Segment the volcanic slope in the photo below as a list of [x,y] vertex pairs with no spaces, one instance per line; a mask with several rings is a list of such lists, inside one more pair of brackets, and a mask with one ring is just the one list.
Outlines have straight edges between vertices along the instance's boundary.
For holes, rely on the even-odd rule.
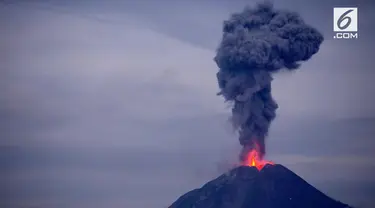
[[202,187],[191,191],[182,196],[169,207],[172,208],[261,208],[350,208],[349,206],[333,199],[327,196],[309,184],[300,177],[285,167],[277,164],[278,165],[267,165],[259,171],[255,167],[241,166],[234,169],[209,182]]

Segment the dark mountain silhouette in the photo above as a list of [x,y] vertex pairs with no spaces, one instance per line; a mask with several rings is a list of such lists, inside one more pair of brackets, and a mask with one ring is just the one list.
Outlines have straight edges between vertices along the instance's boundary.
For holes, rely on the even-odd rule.
[[258,171],[255,167],[241,166],[234,169],[209,182],[202,187],[191,191],[182,196],[169,207],[171,208],[261,208],[350,208],[349,206],[333,199],[327,196],[309,184],[293,172],[281,165],[266,165],[262,170]]

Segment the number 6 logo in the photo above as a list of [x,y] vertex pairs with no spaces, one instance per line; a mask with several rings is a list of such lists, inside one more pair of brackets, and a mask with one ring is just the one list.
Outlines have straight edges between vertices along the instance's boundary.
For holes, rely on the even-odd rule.
[[349,31],[356,32],[358,28],[357,23],[357,8],[342,8],[338,7],[340,8],[334,8],[334,31],[337,32],[347,32]]
[[[337,22],[337,26],[342,30],[346,29],[350,24],[351,22],[351,18],[349,16],[345,16],[354,10],[352,9],[351,9],[347,11],[342,14],[339,18]],[[343,26],[341,26],[341,23],[345,20],[347,20],[347,23]]]

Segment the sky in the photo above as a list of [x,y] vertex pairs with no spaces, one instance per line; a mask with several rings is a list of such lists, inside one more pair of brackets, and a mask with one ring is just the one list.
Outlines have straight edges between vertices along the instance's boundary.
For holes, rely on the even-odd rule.
[[[0,6],[0,207],[18,208],[103,207],[167,207],[185,192],[199,187],[230,169],[237,159],[240,148],[239,142],[228,121],[231,107],[215,94],[219,91],[216,80],[217,67],[214,62],[215,50],[220,40],[222,23],[232,13],[242,10],[245,5],[254,5],[255,1],[232,0],[182,1],[163,0],[157,1],[31,1],[14,1],[2,0]],[[279,105],[267,142],[267,159],[282,164],[331,197],[358,207],[374,207],[375,183],[375,96],[375,75],[372,64],[375,29],[372,21],[375,4],[371,1],[310,1],[274,0],[275,7],[298,11],[306,21],[324,34],[325,40],[319,52],[296,72],[276,74],[272,83],[274,96]],[[358,6],[359,39],[354,40],[333,40],[332,11],[334,6]]]

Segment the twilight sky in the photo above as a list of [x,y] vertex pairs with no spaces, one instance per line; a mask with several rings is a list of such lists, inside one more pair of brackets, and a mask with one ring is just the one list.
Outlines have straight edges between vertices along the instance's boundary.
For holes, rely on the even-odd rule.
[[[227,120],[231,110],[216,93],[218,89],[215,75],[218,69],[213,61],[216,47],[220,40],[222,22],[230,13],[241,10],[245,4],[253,5],[255,1],[234,0],[180,1],[176,0],[110,1],[19,1],[1,0],[0,8],[0,207],[21,208],[152,207],[166,207],[183,194],[222,174],[236,161],[240,145]],[[373,24],[375,4],[371,0],[353,1],[310,1],[274,0],[276,7],[299,11],[307,22],[321,30],[326,39],[319,52],[296,72],[276,74],[273,84],[273,94],[280,107],[267,142],[268,158],[287,167],[324,192],[338,200],[365,208],[375,206],[375,96],[375,72],[372,65],[375,29]],[[332,11],[334,6],[359,6],[359,40],[337,40],[332,38]]]

